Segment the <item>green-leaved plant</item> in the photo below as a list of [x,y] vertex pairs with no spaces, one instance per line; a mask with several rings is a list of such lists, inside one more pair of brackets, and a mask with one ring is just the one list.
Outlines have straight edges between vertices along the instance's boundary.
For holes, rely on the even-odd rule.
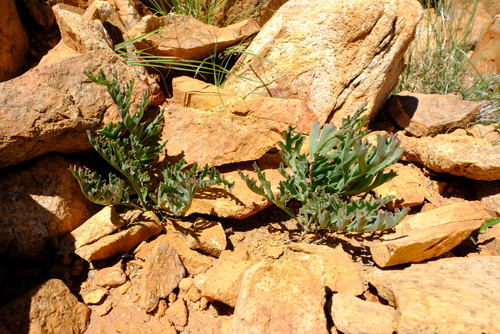
[[[367,232],[391,228],[405,216],[408,210],[404,208],[396,213],[383,212],[379,209],[394,197],[375,198],[365,193],[392,179],[396,174],[392,171],[385,173],[384,169],[396,162],[403,152],[397,139],[392,135],[388,138],[378,135],[376,147],[363,138],[369,131],[363,129],[366,124],[365,118],[360,118],[364,105],[354,115],[343,120],[341,129],[327,123],[321,131],[318,122],[314,122],[310,134],[309,154],[300,153],[306,137],[301,134],[294,134],[294,128],[290,127],[284,134],[284,141],[279,143],[281,157],[284,163],[279,167],[279,172],[286,179],[279,183],[278,192],[275,194],[270,183],[263,172],[255,164],[254,167],[260,182],[240,172],[240,175],[250,189],[274,203],[297,221],[306,232],[323,229],[353,232]],[[302,205],[297,214],[286,205],[292,199],[298,200]]]
[[[107,80],[102,70],[98,76],[86,73],[87,77],[95,83],[106,86],[113,100],[117,107],[122,120],[116,124],[108,124],[104,129],[97,131],[97,136],[93,138],[89,130],[87,133],[90,141],[95,150],[113,167],[125,178],[123,179],[110,172],[108,180],[101,180],[101,176],[91,171],[87,168],[79,168],[72,166],[70,170],[77,179],[83,192],[88,199],[95,203],[103,205],[126,205],[145,210],[161,210],[174,215],[181,215],[189,209],[195,194],[198,189],[218,184],[224,186],[227,190],[231,190],[234,184],[229,182],[222,177],[216,169],[206,166],[199,171],[196,163],[191,169],[185,169],[184,159],[173,166],[167,167],[162,171],[162,178],[158,180],[152,180],[152,164],[165,147],[166,142],[161,143],[161,138],[163,111],[154,120],[143,120],[145,108],[148,104],[147,93],[144,94],[136,112],[132,114],[130,110],[133,87],[133,81],[129,83],[124,91],[120,88],[117,76],[112,80]],[[157,188],[152,189],[153,184],[158,184]]]

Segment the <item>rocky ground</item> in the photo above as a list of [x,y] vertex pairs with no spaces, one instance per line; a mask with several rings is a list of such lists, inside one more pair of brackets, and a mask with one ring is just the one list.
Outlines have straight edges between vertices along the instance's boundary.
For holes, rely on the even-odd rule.
[[[272,0],[250,19],[224,27],[223,22],[235,8],[256,5],[242,0],[220,15],[218,28],[181,15],[151,16],[142,4],[127,0],[51,3],[23,0],[20,17],[12,0],[0,0],[0,7],[10,10],[10,53],[0,54],[0,183],[0,333],[468,333],[500,333],[498,310],[500,275],[500,223],[477,235],[485,220],[500,215],[500,135],[494,127],[474,124],[483,107],[481,102],[464,101],[457,95],[432,95],[404,92],[389,97],[404,67],[404,54],[415,34],[423,11],[418,2],[397,0],[336,2],[289,0],[286,4]],[[366,116],[371,120],[368,141],[378,134],[397,133],[405,152],[392,168],[399,176],[372,191],[375,196],[396,196],[386,209],[410,207],[410,214],[391,231],[361,234],[325,231],[306,235],[294,220],[264,198],[250,191],[236,173],[241,170],[255,176],[251,163],[257,162],[272,183],[279,182],[277,143],[289,125],[306,134],[313,120],[336,123],[357,109],[361,102],[367,102]],[[70,165],[84,165],[103,173],[109,172],[89,144],[86,131],[98,129],[119,118],[115,107],[104,88],[91,82],[82,72],[119,73],[121,81],[135,80],[134,102],[146,91],[152,99],[148,116],[165,109],[163,138],[169,142],[162,160],[215,165],[228,180],[237,182],[231,194],[218,186],[200,191],[185,218],[108,206],[104,207],[88,202],[68,169]],[[230,77],[220,88],[185,75],[170,76],[129,64],[112,49],[116,44],[159,28],[166,27],[160,33],[136,42],[136,48],[151,48],[151,54],[201,60],[216,48],[225,48],[255,34],[250,50],[268,59],[274,66],[246,55],[235,72],[255,81]],[[480,21],[493,31],[494,23],[485,0]]]

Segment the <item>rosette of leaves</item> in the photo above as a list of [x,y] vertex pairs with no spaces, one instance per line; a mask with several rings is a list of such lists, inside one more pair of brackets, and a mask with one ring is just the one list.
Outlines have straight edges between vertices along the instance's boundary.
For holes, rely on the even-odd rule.
[[[368,232],[388,229],[397,224],[406,214],[408,209],[396,210],[394,214],[380,209],[395,197],[390,196],[381,198],[372,197],[368,192],[393,178],[397,174],[392,171],[386,172],[385,168],[395,163],[404,151],[399,146],[399,142],[393,134],[388,138],[378,135],[376,147],[363,138],[369,131],[364,129],[367,122],[361,115],[366,105],[362,105],[354,115],[343,120],[341,128],[337,128],[332,124],[326,124],[321,130],[318,122],[314,122],[309,137],[309,154],[301,153],[305,138],[302,134],[294,134],[294,128],[290,127],[284,133],[284,140],[278,143],[283,162],[278,170],[285,179],[279,183],[277,194],[273,192],[271,184],[258,166],[253,165],[258,176],[258,181],[239,171],[240,176],[252,191],[270,200],[298,222],[306,232],[325,229],[352,232]],[[298,200],[302,205],[297,214],[286,205],[292,199]]]
[[[87,131],[88,138],[96,151],[115,169],[122,175],[124,179],[110,172],[107,180],[102,180],[100,175],[86,168],[78,168],[74,165],[69,169],[77,179],[84,194],[92,202],[103,205],[125,205],[144,210],[161,210],[176,215],[181,215],[189,209],[195,194],[198,189],[215,185],[223,185],[226,190],[231,190],[234,185],[223,178],[216,169],[206,166],[200,171],[196,163],[190,170],[186,170],[184,160],[171,167],[166,167],[161,174],[164,179],[152,180],[153,170],[152,164],[165,147],[166,142],[161,143],[161,138],[163,110],[153,120],[143,120],[145,108],[148,106],[147,93],[143,95],[136,112],[132,114],[130,110],[133,87],[133,81],[126,85],[126,89],[122,91],[116,74],[112,80],[107,80],[102,70],[97,77],[89,73],[85,73],[88,78],[98,84],[106,86],[117,108],[122,121],[115,124],[108,124],[103,130],[98,130],[95,138]],[[151,189],[153,184],[158,184],[157,189]]]

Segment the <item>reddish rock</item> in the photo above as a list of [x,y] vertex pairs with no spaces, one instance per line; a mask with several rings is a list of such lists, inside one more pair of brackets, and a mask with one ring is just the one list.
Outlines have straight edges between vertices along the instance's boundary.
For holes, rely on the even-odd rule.
[[193,249],[199,249],[213,256],[218,257],[222,251],[226,249],[227,245],[227,241],[226,234],[222,225],[218,222],[209,221],[201,217],[199,217],[190,227],[187,232],[186,244]]
[[121,268],[115,267],[111,267],[107,268],[104,268],[96,272],[94,276],[94,283],[99,286],[108,287],[114,287],[119,286],[127,282],[127,278],[125,274]]
[[500,256],[500,224],[498,224],[486,229],[485,233],[477,235],[477,244],[480,255],[491,256]]
[[186,305],[183,299],[178,299],[172,305],[171,304],[167,310],[165,315],[167,318],[173,325],[182,327],[186,325],[188,320],[188,311],[186,307]]
[[496,15],[491,23],[485,29],[479,42],[472,53],[471,60],[473,62],[475,70],[479,72],[481,75],[488,76],[500,72],[500,51],[498,48],[500,41],[500,16]]

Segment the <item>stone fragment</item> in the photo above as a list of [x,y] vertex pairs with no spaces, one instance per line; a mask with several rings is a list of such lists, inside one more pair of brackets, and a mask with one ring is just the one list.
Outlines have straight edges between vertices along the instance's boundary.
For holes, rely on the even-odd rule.
[[368,102],[366,114],[372,118],[381,109],[390,93],[397,84],[398,78],[404,67],[403,55],[414,36],[416,27],[422,16],[421,5],[416,1],[387,0],[374,3],[368,0],[345,1],[297,0],[290,0],[280,7],[254,39],[248,50],[266,59],[266,63],[255,56],[246,55],[236,64],[233,70],[240,77],[230,76],[221,87],[241,96],[252,96],[293,97],[305,100],[321,124],[331,120],[337,123],[357,109],[362,102]]
[[57,253],[59,255],[67,255],[73,253],[76,249],[93,242],[105,236],[110,234],[119,228],[124,226],[125,222],[119,217],[115,210],[114,206],[107,206],[68,234],[61,240],[60,247]]
[[102,317],[109,313],[111,310],[113,306],[111,301],[107,300],[100,305],[97,305],[92,308],[92,312],[95,312],[98,316]]
[[181,327],[186,325],[188,320],[188,311],[184,300],[182,299],[177,299],[172,305],[171,304],[167,310],[165,315],[170,322],[174,325],[177,326],[181,326]]
[[401,147],[406,150],[403,154],[402,159],[408,161],[417,162],[434,171],[441,173],[448,173],[453,175],[462,176],[472,179],[477,180],[491,181],[500,179],[500,146],[492,146],[483,140],[466,136],[438,135],[433,138],[428,137],[414,138],[400,135]]
[[90,315],[90,311],[86,305],[82,303],[74,296],[63,282],[57,279],[52,279],[43,283],[37,287],[5,305],[0,310],[0,332],[5,333],[43,333],[64,334],[68,333],[81,334],[86,331]]
[[500,297],[500,291],[497,287],[500,283],[500,256],[489,257],[453,258],[447,258],[421,264],[415,264],[408,268],[395,270],[374,270],[367,279],[377,290],[379,295],[387,300],[396,307],[396,330],[397,334],[422,333],[495,333],[500,332],[500,319],[498,315],[498,301]]
[[131,223],[119,232],[104,237],[91,244],[83,246],[75,250],[75,253],[87,261],[107,259],[115,256],[124,254],[132,250],[143,241],[147,240],[151,237],[160,233],[163,229],[163,227],[157,216],[152,211],[148,211],[143,213],[139,219]]
[[477,101],[470,101],[462,100],[459,96],[451,94],[446,95],[413,93],[405,91],[392,96],[388,102],[388,112],[400,127],[407,131],[407,133],[414,137],[431,136],[447,132],[449,129],[465,127],[476,119],[481,109],[482,103]]
[[135,25],[139,23],[141,19],[141,15],[139,13],[133,0],[113,0],[113,2],[119,15],[119,21],[123,22],[124,28],[124,33],[132,29]]
[[344,333],[349,333],[353,334],[357,333],[384,334],[392,334],[395,328],[394,323],[396,319],[396,312],[394,308],[374,302],[367,302],[353,296],[344,295],[340,293],[333,295],[331,302],[331,315],[336,329]]
[[109,294],[109,290],[102,288],[98,288],[88,293],[83,296],[83,301],[87,304],[96,304],[100,303],[103,299],[103,298]]
[[233,307],[236,305],[239,292],[241,288],[242,280],[244,274],[253,264],[249,257],[248,251],[242,248],[236,248],[233,252],[226,250],[221,253],[219,259],[212,268],[205,273],[196,276],[194,283],[197,289],[200,290],[201,296],[211,300],[216,300]]
[[188,231],[186,241],[187,245],[192,249],[199,249],[213,256],[218,257],[223,250],[227,248],[227,241],[224,229],[220,223],[218,222],[209,221],[199,216],[191,226]]
[[294,251],[309,254],[314,254],[320,257],[323,262],[323,268],[326,279],[325,285],[329,290],[329,292],[338,292],[346,295],[357,296],[362,294],[364,290],[363,282],[362,282],[350,256],[343,251],[341,247],[333,248],[327,246],[310,244],[297,243],[288,244],[288,248]]
[[192,285],[193,283],[193,278],[191,277],[186,277],[182,279],[181,280],[179,283],[179,289],[186,292],[186,290],[187,292]]
[[407,234],[401,235],[396,235],[394,239],[372,244],[370,250],[374,261],[381,267],[386,267],[401,264],[419,262],[424,261],[442,255],[461,243],[465,239],[470,236],[471,232],[479,228],[484,224],[484,220],[475,220],[471,219],[448,223],[430,227],[413,230]]
[[200,165],[220,166],[226,164],[243,161],[249,161],[259,159],[282,139],[282,133],[290,126],[296,127],[298,132],[309,132],[312,121],[311,112],[303,101],[292,99],[255,98],[250,100],[239,101],[209,110],[203,110],[188,108],[173,104],[165,109],[165,123],[162,135],[162,140],[168,140],[168,153],[170,157],[182,156],[188,164],[196,162]]
[[113,11],[113,8],[111,4],[105,1],[99,0],[95,0],[86,10],[82,17],[88,20],[99,20],[102,24],[110,17]]
[[160,31],[147,37],[141,39],[134,43],[135,47],[139,50],[145,50],[152,55],[166,57],[175,57],[188,60],[201,60],[206,58],[217,51],[221,51],[230,46],[236,45],[245,38],[258,32],[259,28],[255,21],[251,20],[244,20],[238,23],[223,28],[219,28],[205,24],[200,21],[186,15],[174,14],[170,14],[162,17],[146,16],[132,29],[127,34],[130,39],[134,39],[145,34],[157,29],[161,29]]
[[489,256],[500,256],[500,224],[498,224],[486,229],[486,233],[477,235],[477,245],[480,255]]
[[241,288],[234,311],[232,326],[232,332],[237,333],[321,333],[328,333],[324,310],[325,298],[324,277],[310,270],[310,266],[321,265],[319,258],[315,255],[304,255],[300,258],[292,258],[279,262],[271,262],[263,261],[256,264],[246,271],[241,282]]
[[0,210],[2,214],[0,221],[0,253],[5,255],[40,260],[44,258],[49,245],[55,248],[57,239],[70,232],[79,226],[93,215],[100,208],[85,198],[76,180],[68,170],[69,166],[77,162],[59,156],[51,155],[40,160],[23,170],[7,172],[0,176]]
[[0,31],[3,31],[0,35],[0,45],[2,45],[2,52],[0,52],[0,82],[8,80],[19,75],[25,70],[26,62],[26,58],[29,46],[29,42],[28,35],[20,19],[14,0],[0,0],[0,8],[2,8],[2,16],[3,18],[0,23]]
[[423,173],[419,168],[410,164],[406,165],[399,163],[397,163],[387,168],[387,170],[392,170],[397,173],[397,176],[391,180],[377,187],[373,190],[377,198],[389,196],[394,196],[395,198],[385,206],[391,210],[395,208],[418,206],[424,203],[425,199],[431,194],[432,183]]
[[180,281],[185,275],[185,270],[176,250],[167,242],[157,240],[153,241],[155,245],[151,253],[146,259],[142,272],[141,281],[141,307],[150,312],[156,308],[160,299],[168,296],[178,285]]
[[469,202],[464,202],[456,203],[445,206],[421,213],[416,214],[405,219],[396,226],[396,232],[402,235],[416,230],[454,222],[460,222],[474,220],[484,220],[492,217],[486,210],[485,206],[480,201],[471,201]]
[[94,283],[99,286],[106,287],[114,287],[119,286],[127,282],[127,278],[125,274],[121,268],[113,267],[109,267],[101,269],[95,273],[94,278]]
[[95,20],[91,20],[75,12],[65,9],[65,7],[60,5],[55,5],[53,8],[57,22],[61,32],[61,38],[65,45],[81,53],[86,53],[92,51],[111,50],[113,46],[112,42],[101,21]]

